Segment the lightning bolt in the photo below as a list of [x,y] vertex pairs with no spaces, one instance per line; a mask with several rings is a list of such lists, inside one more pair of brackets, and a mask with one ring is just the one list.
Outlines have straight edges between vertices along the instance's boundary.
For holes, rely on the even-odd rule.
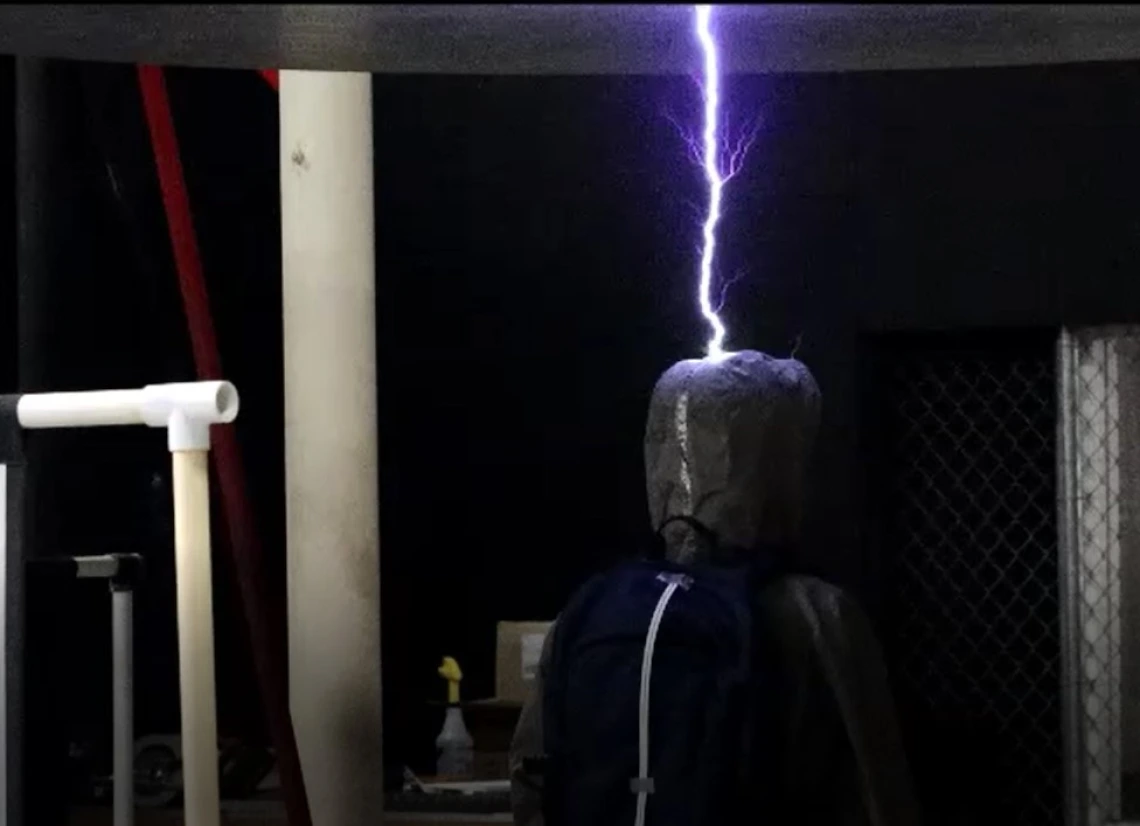
[[756,128],[732,142],[722,135],[720,120],[720,72],[719,49],[711,24],[713,7],[709,5],[695,5],[694,10],[695,33],[703,54],[703,128],[700,145],[690,142],[690,147],[694,152],[703,171],[709,194],[707,211],[703,222],[698,297],[701,314],[711,329],[711,336],[706,347],[708,358],[720,358],[726,355],[723,345],[728,333],[719,313],[724,301],[724,292],[732,282],[726,283],[716,304],[712,299],[715,255],[717,247],[717,230],[722,214],[722,202],[725,186],[737,173],[755,137]]

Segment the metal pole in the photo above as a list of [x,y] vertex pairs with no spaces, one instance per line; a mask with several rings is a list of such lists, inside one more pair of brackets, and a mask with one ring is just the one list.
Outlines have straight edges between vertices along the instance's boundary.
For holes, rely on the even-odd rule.
[[113,800],[114,826],[134,826],[133,768],[134,717],[133,710],[133,592],[130,585],[113,583],[111,587],[112,600],[113,698]]
[[1068,329],[1062,329],[1057,342],[1056,374],[1057,392],[1057,493],[1059,594],[1061,629],[1061,693],[1063,728],[1065,826],[1083,826],[1087,809],[1084,798],[1083,755],[1083,730],[1080,719],[1081,685],[1079,591],[1079,548],[1076,424],[1076,342]]
[[23,631],[24,563],[22,542],[23,514],[22,478],[24,469],[16,462],[16,457],[6,449],[4,436],[0,434],[0,512],[0,639],[4,649],[0,664],[0,826],[23,826],[23,762],[20,758],[23,745],[23,662],[24,642]]

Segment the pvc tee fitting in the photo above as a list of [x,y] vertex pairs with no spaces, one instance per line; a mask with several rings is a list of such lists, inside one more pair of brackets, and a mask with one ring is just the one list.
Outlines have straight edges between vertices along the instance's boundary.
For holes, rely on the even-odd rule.
[[239,399],[236,388],[227,381],[149,385],[142,389],[141,413],[144,423],[151,427],[167,427],[169,451],[208,450],[210,446],[210,424],[233,422],[238,413]]

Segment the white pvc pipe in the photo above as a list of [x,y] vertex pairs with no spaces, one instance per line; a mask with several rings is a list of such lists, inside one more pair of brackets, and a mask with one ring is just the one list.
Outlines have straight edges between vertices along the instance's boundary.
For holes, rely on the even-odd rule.
[[143,425],[168,428],[171,449],[204,449],[209,447],[208,428],[210,424],[232,422],[238,413],[239,397],[233,384],[222,381],[149,385],[137,390],[113,390],[28,394],[21,396],[17,404],[17,416],[21,426],[28,429],[73,428],[98,426]]
[[21,426],[29,429],[116,425],[144,425],[143,416],[142,390],[109,390],[103,391],[47,393],[25,395],[19,401],[17,411]]
[[313,820],[319,826],[361,826],[376,823],[382,808],[379,563],[371,76],[367,74],[281,71],[279,92],[282,219],[285,449],[290,704]]
[[172,453],[181,719],[182,772],[185,826],[219,826],[220,813],[218,747],[216,709],[208,466],[208,451],[188,450]]

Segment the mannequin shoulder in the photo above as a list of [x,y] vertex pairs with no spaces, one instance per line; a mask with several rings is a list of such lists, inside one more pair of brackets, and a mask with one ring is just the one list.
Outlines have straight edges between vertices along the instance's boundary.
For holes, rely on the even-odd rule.
[[857,600],[847,591],[826,581],[810,576],[793,575],[781,579],[767,587],[758,599],[758,608],[764,614],[774,619],[805,624],[817,632],[838,625],[861,630],[867,626],[867,618]]
[[854,602],[845,590],[825,580],[809,575],[794,574],[782,577],[769,585],[763,593],[763,599],[775,602],[806,602],[811,605],[828,606]]

